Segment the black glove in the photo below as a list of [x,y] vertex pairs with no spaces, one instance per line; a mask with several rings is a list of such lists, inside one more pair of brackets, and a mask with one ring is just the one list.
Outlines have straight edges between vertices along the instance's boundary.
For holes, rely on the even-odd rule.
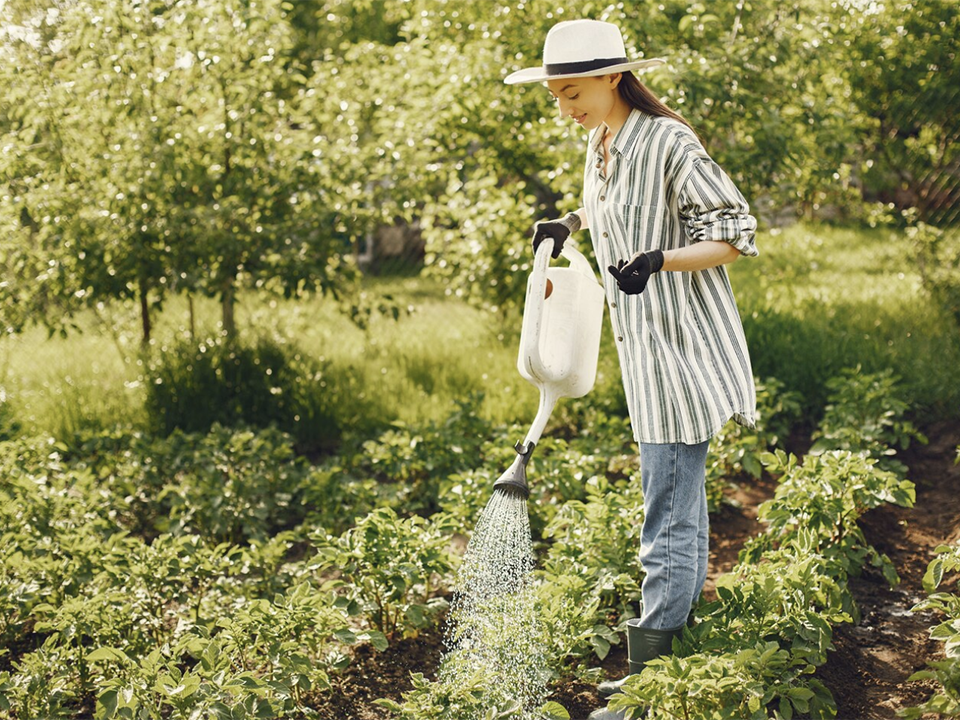
[[579,216],[572,212],[560,219],[537,222],[534,227],[534,234],[532,242],[534,255],[543,240],[548,237],[554,239],[554,247],[552,253],[554,259],[558,258],[564,243],[571,233],[580,229],[581,223]]
[[651,251],[634,255],[629,262],[622,259],[618,261],[617,266],[608,266],[608,270],[616,281],[621,291],[629,295],[635,295],[643,292],[651,275],[661,270],[664,260],[662,250],[656,249]]

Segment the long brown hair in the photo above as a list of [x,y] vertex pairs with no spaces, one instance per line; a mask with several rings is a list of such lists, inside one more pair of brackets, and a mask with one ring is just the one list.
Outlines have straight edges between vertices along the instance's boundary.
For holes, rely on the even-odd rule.
[[689,128],[699,140],[702,140],[690,123],[678,113],[667,106],[631,72],[621,72],[622,77],[617,87],[621,97],[632,107],[653,116],[667,117],[679,121]]

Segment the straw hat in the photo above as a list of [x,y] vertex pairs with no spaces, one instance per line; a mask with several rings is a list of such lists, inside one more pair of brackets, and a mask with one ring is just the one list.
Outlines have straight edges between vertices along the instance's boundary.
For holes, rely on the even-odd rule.
[[539,82],[556,79],[597,76],[620,72],[648,69],[666,63],[662,57],[636,61],[628,61],[621,33],[616,25],[596,20],[583,19],[560,22],[549,30],[544,45],[542,67],[528,68],[512,73],[503,80],[507,84]]

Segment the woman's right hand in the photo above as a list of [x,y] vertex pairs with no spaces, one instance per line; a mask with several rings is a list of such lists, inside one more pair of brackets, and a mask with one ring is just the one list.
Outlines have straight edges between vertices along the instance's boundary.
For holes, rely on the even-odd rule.
[[579,216],[572,211],[562,218],[553,220],[540,221],[535,224],[532,243],[534,255],[543,240],[548,237],[554,239],[554,247],[552,253],[554,259],[559,257],[564,243],[571,233],[577,231],[581,225]]

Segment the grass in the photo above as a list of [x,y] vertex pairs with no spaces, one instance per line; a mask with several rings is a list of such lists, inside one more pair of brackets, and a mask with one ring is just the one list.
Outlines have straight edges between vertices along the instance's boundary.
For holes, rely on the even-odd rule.
[[[760,258],[739,261],[731,267],[731,278],[744,322],[756,375],[777,378],[802,394],[811,414],[824,406],[826,381],[844,368],[860,364],[866,373],[893,367],[921,416],[935,418],[959,414],[960,388],[955,372],[960,365],[960,330],[951,316],[930,300],[909,260],[908,240],[885,231],[866,231],[799,225],[785,230],[760,233]],[[318,298],[292,302],[248,293],[237,307],[237,321],[245,334],[266,333],[295,342],[302,352],[331,362],[343,384],[338,390],[339,403],[355,403],[367,416],[362,427],[397,421],[414,424],[445,419],[460,401],[483,392],[483,413],[495,422],[529,424],[537,411],[537,391],[520,377],[515,367],[519,317],[501,321],[448,295],[434,280],[408,278],[370,279],[365,288],[373,304],[387,294],[404,310],[398,320],[373,315],[367,330],[356,327],[330,300]],[[12,416],[26,432],[68,438],[79,429],[99,430],[122,424],[144,427],[143,399],[144,367],[139,347],[139,320],[133,305],[115,305],[80,317],[81,334],[50,338],[39,328],[0,343],[0,416]],[[172,298],[155,319],[153,354],[188,334],[188,309],[184,298]],[[621,392],[619,371],[608,327],[604,328],[597,388],[581,402],[608,400]],[[198,337],[217,333],[220,307],[211,299],[194,301]]]
[[810,412],[822,408],[826,397],[825,382],[844,368],[860,365],[866,373],[891,368],[899,376],[917,414],[932,419],[960,415],[960,385],[956,378],[956,368],[960,367],[960,329],[951,315],[930,299],[912,262],[908,240],[887,230],[868,231],[799,225],[765,234],[759,240],[760,258],[737,262],[731,269],[731,278],[742,315],[756,375],[775,377],[801,393]]
[[[388,293],[404,308],[412,308],[397,321],[374,314],[367,329],[359,329],[329,300],[317,298],[295,302],[254,295],[243,296],[237,311],[237,322],[247,336],[262,333],[294,341],[301,351],[331,362],[345,386],[338,389],[342,402],[364,407],[373,425],[396,421],[415,424],[444,418],[462,401],[477,393],[485,393],[484,413],[503,422],[534,417],[537,393],[515,372],[516,348],[508,341],[509,328],[499,328],[487,313],[444,296],[442,288],[428,281],[407,278],[371,281],[366,292],[375,297]],[[143,404],[144,365],[140,351],[139,320],[132,307],[118,306],[79,318],[81,331],[66,338],[50,337],[40,328],[0,342],[0,403],[5,397],[10,413],[28,434],[48,434],[65,439],[81,428],[100,430],[118,423],[144,427]],[[188,336],[188,312],[186,300],[173,297],[155,320],[151,353],[162,353],[176,340]],[[196,299],[195,310],[197,337],[218,333],[219,307],[214,300]]]

